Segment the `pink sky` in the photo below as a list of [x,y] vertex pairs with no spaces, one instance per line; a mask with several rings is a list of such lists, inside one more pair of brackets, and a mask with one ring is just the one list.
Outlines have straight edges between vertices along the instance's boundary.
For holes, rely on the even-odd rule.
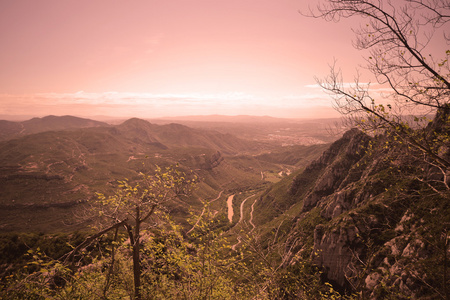
[[284,117],[332,116],[331,99],[315,86],[314,76],[322,77],[328,74],[329,65],[336,58],[338,63],[351,78],[357,66],[362,63],[362,53],[355,50],[351,43],[353,35],[349,21],[334,23],[304,17],[297,12],[305,9],[315,1],[285,0],[138,0],[129,1],[108,0],[16,0],[0,2],[0,115],[28,115],[69,114],[83,116],[103,115],[148,117],[217,114],[237,115],[242,114]]

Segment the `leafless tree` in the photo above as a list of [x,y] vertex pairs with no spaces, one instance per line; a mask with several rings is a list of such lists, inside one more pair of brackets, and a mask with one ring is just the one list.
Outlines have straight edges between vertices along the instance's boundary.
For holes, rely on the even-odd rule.
[[[321,4],[303,15],[338,22],[343,18],[360,19],[360,24],[354,31],[356,37],[353,43],[355,48],[365,53],[365,65],[358,72],[369,72],[375,79],[375,83],[363,83],[361,73],[356,74],[352,84],[344,82],[342,71],[333,63],[330,68],[330,74],[325,78],[317,79],[320,86],[333,97],[336,109],[342,114],[348,123],[374,135],[381,134],[380,141],[396,153],[394,162],[399,168],[406,165],[414,170],[403,176],[419,181],[445,201],[450,197],[450,30],[450,0],[324,0]],[[447,246],[444,246],[444,268],[442,297],[448,299],[447,280]],[[448,226],[443,224],[443,233],[447,242]]]
[[[337,22],[342,18],[361,18],[360,26],[354,30],[356,37],[354,43],[355,49],[368,51],[365,69],[375,76],[377,86],[382,88],[376,91],[370,83],[360,83],[361,74],[356,74],[353,84],[344,83],[342,73],[333,63],[329,76],[323,79],[316,79],[321,87],[332,95],[337,110],[352,124],[368,132],[377,133],[386,133],[399,144],[405,145],[411,155],[427,164],[441,175],[441,183],[445,189],[449,191],[447,178],[450,174],[450,162],[448,153],[450,120],[450,49],[450,0],[403,0],[399,1],[381,0],[327,0],[306,15]],[[443,48],[430,53],[430,43],[440,43]],[[437,114],[432,123],[430,114]]]

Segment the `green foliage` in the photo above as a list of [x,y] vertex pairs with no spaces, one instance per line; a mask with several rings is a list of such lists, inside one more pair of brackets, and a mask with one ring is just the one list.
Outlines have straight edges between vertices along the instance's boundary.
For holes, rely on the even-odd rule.
[[37,251],[37,249],[49,257],[55,259],[59,258],[72,249],[71,244],[79,244],[87,235],[88,233],[76,232],[69,234],[55,234],[49,235],[29,233],[6,233],[0,235],[0,265],[1,267],[0,280],[4,280],[8,276],[20,271],[26,265],[30,258],[28,250]]
[[241,261],[239,255],[232,252],[229,243],[220,231],[214,230],[215,225],[208,207],[206,207],[202,217],[198,219],[193,230],[187,239],[181,235],[181,228],[165,217],[167,221],[166,226],[158,228],[156,232],[154,231],[145,244],[145,265],[144,280],[148,284],[144,284],[144,292],[156,299],[242,299],[246,292],[245,287],[237,283],[235,279],[244,277],[245,267]]
[[115,221],[121,220],[125,217],[130,216],[134,219],[134,222],[145,222],[155,210],[159,206],[167,204],[168,201],[187,196],[191,191],[197,180],[194,174],[189,179],[184,172],[170,166],[163,169],[157,167],[154,174],[140,174],[141,178],[137,183],[130,183],[128,179],[118,181],[118,186],[114,195],[107,197],[101,193],[97,193],[100,206],[98,211],[100,215]]
[[[216,226],[209,209],[205,208],[204,214],[198,219],[190,236],[186,238],[182,233],[182,228],[174,223],[166,214],[160,213],[160,226],[144,232],[141,245],[142,279],[141,296],[145,299],[248,299],[254,286],[246,284],[248,269],[242,259],[243,252],[232,252],[228,242],[220,231],[213,230]],[[41,251],[28,251],[32,259],[29,265],[34,267],[33,271],[28,272],[26,267],[17,277],[11,276],[6,282],[1,296],[10,299],[82,299],[95,298],[120,299],[133,296],[132,267],[129,239],[115,242],[111,241],[102,251],[103,255],[91,258],[91,262],[79,266],[75,269],[70,268],[61,261],[50,258]],[[112,247],[116,248],[112,257]]]

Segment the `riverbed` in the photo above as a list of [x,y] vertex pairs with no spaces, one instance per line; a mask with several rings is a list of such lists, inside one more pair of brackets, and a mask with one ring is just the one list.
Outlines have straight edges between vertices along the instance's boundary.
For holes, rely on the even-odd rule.
[[233,200],[235,195],[233,194],[234,195],[230,195],[227,200],[228,214],[228,218],[230,223],[232,223],[234,213],[233,208]]

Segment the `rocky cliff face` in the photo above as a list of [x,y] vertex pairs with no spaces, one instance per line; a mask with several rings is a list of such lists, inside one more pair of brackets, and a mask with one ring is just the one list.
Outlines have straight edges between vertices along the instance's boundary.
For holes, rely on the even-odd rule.
[[296,226],[293,230],[299,231],[308,215],[319,210],[322,221],[314,227],[311,260],[322,269],[325,279],[335,284],[335,288],[359,293],[365,299],[384,299],[388,296],[397,299],[415,298],[428,299],[436,299],[448,297],[447,285],[450,285],[448,272],[450,213],[450,194],[447,190],[423,182],[416,174],[423,171],[427,167],[408,157],[402,147],[386,147],[386,140],[382,137],[372,138],[353,128],[336,142],[315,161],[293,180],[289,193],[303,203],[302,213],[296,217]]
[[319,178],[317,178],[313,187],[304,199],[303,206],[303,210],[306,211],[317,205],[323,199],[339,190],[342,183],[348,184],[351,182],[359,179],[357,174],[350,173],[349,171],[360,160],[369,141],[369,137],[356,129],[348,131],[339,141],[332,144],[330,148],[324,152],[321,157],[306,168],[305,173],[311,173],[320,172]]

